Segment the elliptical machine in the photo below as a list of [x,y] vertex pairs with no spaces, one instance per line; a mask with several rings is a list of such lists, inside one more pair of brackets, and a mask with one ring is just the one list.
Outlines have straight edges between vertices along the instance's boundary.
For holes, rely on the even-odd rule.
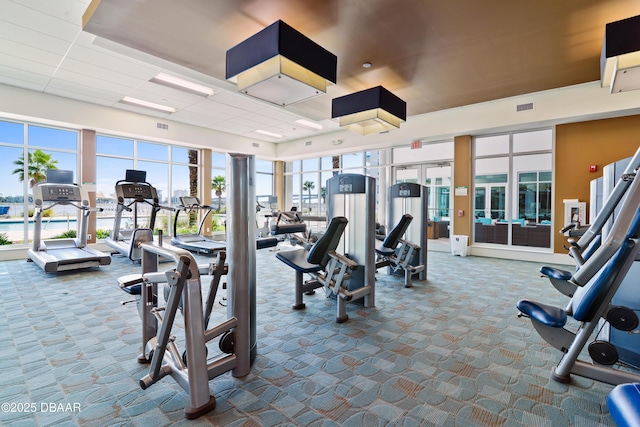
[[[227,252],[219,252],[215,269],[225,265],[223,254],[228,255],[227,288],[227,318],[218,324],[209,327],[211,293],[205,308],[202,301],[201,271],[191,253],[184,249],[150,242],[139,243],[142,269],[142,282],[137,284],[142,328],[142,353],[138,358],[139,363],[150,363],[149,372],[139,382],[142,389],[146,389],[166,376],[170,376],[189,394],[189,402],[184,412],[186,418],[193,419],[213,409],[217,400],[210,394],[208,381],[230,370],[235,378],[246,376],[257,353],[256,336],[256,319],[255,208],[245,196],[255,194],[253,156],[231,155],[230,169],[234,184],[229,186],[229,204],[233,213],[228,224]],[[157,271],[160,257],[176,262],[176,267],[163,272]],[[159,283],[165,283],[165,307],[159,306],[158,287]],[[173,327],[179,310],[184,315],[184,328]],[[219,354],[211,354],[214,350],[206,344],[218,339]],[[184,336],[184,351],[180,352],[178,334]]]

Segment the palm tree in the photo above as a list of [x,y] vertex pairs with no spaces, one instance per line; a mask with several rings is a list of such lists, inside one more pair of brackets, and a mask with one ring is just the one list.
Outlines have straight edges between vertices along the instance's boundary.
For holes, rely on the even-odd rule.
[[315,185],[313,181],[305,181],[303,184],[303,189],[304,191],[308,191],[308,197],[309,211],[311,211],[311,190],[315,189]]
[[221,210],[221,197],[223,192],[225,191],[226,187],[225,177],[223,176],[217,176],[212,179],[212,188],[215,192],[215,194],[218,198],[218,206],[217,211],[220,212]]
[[[193,197],[198,197],[198,169],[196,165],[198,164],[198,150],[188,150],[189,165],[189,195]],[[196,225],[198,212],[197,210],[193,210],[189,212],[188,219],[188,224],[190,228]]]
[[[48,169],[57,169],[57,160],[53,159],[51,154],[48,154],[38,149],[28,153],[27,161],[28,161],[26,175],[29,180],[30,188],[31,188],[37,183],[46,179],[46,173]],[[11,174],[17,174],[21,183],[25,180],[24,152],[20,157],[12,163],[18,166]]]

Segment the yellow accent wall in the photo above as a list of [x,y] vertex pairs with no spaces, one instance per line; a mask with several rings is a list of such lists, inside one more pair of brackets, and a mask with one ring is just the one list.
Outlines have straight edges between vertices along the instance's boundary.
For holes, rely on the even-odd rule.
[[[587,202],[587,213],[590,194],[590,181],[602,176],[602,168],[608,164],[633,155],[640,145],[640,115],[559,125],[556,128],[555,146],[554,207],[555,228],[560,229],[564,224],[564,199],[576,199]],[[556,235],[554,242],[554,253],[567,253],[563,246],[566,242],[562,236]],[[589,167],[593,164],[597,165],[597,172],[589,172]]]
[[[473,219],[472,206],[472,198],[473,194],[472,187],[472,169],[471,165],[472,157],[472,137],[468,135],[464,136],[458,136],[454,138],[453,186],[454,187],[453,206],[453,225],[452,234],[469,236],[468,242],[471,242],[471,228]],[[467,196],[455,196],[455,187],[467,187]],[[457,216],[460,210],[464,211],[464,217]]]

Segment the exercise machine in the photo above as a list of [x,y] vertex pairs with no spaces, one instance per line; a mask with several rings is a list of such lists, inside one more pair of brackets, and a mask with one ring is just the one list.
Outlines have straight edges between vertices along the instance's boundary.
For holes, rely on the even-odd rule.
[[[614,345],[600,337],[603,319],[614,328],[630,333],[638,333],[638,317],[632,309],[612,304],[612,300],[640,252],[640,180],[634,180],[629,189],[610,232],[600,247],[569,280],[576,285],[577,289],[568,306],[564,309],[528,300],[521,300],[516,304],[521,316],[529,318],[536,331],[551,345],[563,353],[563,357],[552,373],[552,379],[561,382],[570,382],[571,374],[573,374],[616,385],[627,382],[640,382],[640,375],[631,371],[612,368],[619,362],[618,353]],[[588,353],[594,364],[577,359],[595,332],[595,340],[588,345]],[[568,317],[572,317],[580,323],[575,332],[567,328]]]
[[[173,228],[173,236],[171,240],[171,244],[199,254],[213,254],[226,249],[226,242],[215,240],[203,235],[202,232],[205,220],[212,210],[210,206],[201,204],[198,198],[194,197],[180,197],[181,205],[176,210]],[[188,212],[195,209],[207,211],[206,212],[200,223],[197,234],[178,234],[177,227],[178,216],[180,211]],[[277,246],[278,242],[277,238],[273,237],[258,237],[256,240],[256,249],[262,249]]]
[[[38,183],[33,187],[34,211],[34,225],[33,246],[28,251],[28,261],[32,261],[47,273],[110,265],[111,259],[109,255],[91,248],[87,247],[88,227],[88,219],[91,213],[98,212],[103,209],[91,207],[85,191],[78,185],[73,182],[73,171],[48,170],[47,175],[47,181]],[[77,229],[78,234],[76,238],[51,239],[45,240],[41,239],[43,211],[58,206],[72,206],[80,210],[79,223]]]
[[[172,245],[183,248],[190,251],[202,254],[212,254],[225,249],[226,243],[214,240],[204,235],[203,234],[203,227],[207,217],[211,214],[213,208],[207,205],[201,204],[199,198],[189,196],[187,197],[180,197],[180,206],[177,207],[173,226],[173,236],[170,241]],[[178,220],[180,212],[184,212],[188,215],[192,211],[199,211],[204,213],[200,222],[197,233],[192,233],[178,234]]]
[[[172,209],[160,205],[156,189],[150,183],[146,182],[146,172],[137,170],[126,170],[125,180],[116,181],[115,188],[117,203],[114,224],[109,237],[105,238],[105,243],[111,247],[115,252],[128,257],[133,261],[139,261],[141,257],[140,243],[153,241],[153,231],[157,214],[162,209]],[[138,227],[139,205],[144,205],[150,208],[148,227]],[[131,228],[122,228],[123,212],[133,212],[133,223]]]
[[607,405],[610,413],[615,422],[618,427],[640,427],[640,383],[628,383],[616,386],[609,394],[607,400]]
[[[604,175],[611,182],[616,184],[608,184],[608,188],[613,188],[606,197],[596,216],[591,219],[591,225],[573,234],[576,223],[570,223],[560,230],[561,234],[569,233],[568,243],[570,247],[565,247],[570,255],[574,260],[578,269],[599,248],[602,238],[602,234],[607,232],[611,225],[614,214],[627,192],[640,166],[640,147],[632,158],[623,160],[626,166],[616,165],[618,170],[623,169],[622,173],[608,174],[613,169],[603,170]],[[577,287],[569,282],[573,272],[549,266],[541,266],[540,271],[543,276],[548,277],[554,287],[567,296],[572,297]],[[592,193],[598,191],[592,184]],[[578,241],[574,237],[579,237]],[[596,201],[592,200],[592,204]]]
[[[428,205],[427,188],[417,183],[399,183],[390,187],[389,192],[388,216],[390,223],[398,222],[381,243],[376,245],[376,251],[378,258],[376,265],[376,269],[387,266],[391,274],[404,274],[404,287],[412,287],[412,277],[416,276],[420,280],[426,280],[427,254],[427,221]],[[413,218],[419,218],[418,222],[413,222]]]
[[[255,194],[254,180],[255,176],[254,157],[234,153],[229,164],[234,183],[228,187],[229,203],[231,214],[228,223],[228,238],[226,255],[229,261],[227,271],[227,318],[214,326],[209,326],[209,297],[204,308],[202,301],[200,269],[191,253],[184,249],[169,245],[164,246],[150,242],[140,242],[143,283],[140,289],[143,345],[143,353],[137,360],[150,363],[149,372],[139,382],[142,389],[146,389],[166,376],[170,376],[189,394],[189,402],[184,412],[186,418],[193,419],[213,409],[216,404],[215,397],[210,395],[209,380],[230,371],[234,377],[246,377],[257,353],[255,311],[256,294],[255,231],[255,208],[247,203],[247,195]],[[176,267],[162,273],[158,271],[159,257],[175,261]],[[165,307],[158,307],[158,284],[165,282]],[[184,328],[174,327],[179,310],[184,316]],[[177,336],[183,333],[185,350],[180,353]],[[219,353],[209,354],[214,351],[207,343],[218,340]],[[220,251],[216,264],[218,268],[225,264]]]
[[[347,320],[346,309],[346,303],[352,300],[357,294],[349,291],[347,285],[352,273],[359,265],[343,255],[335,252],[349,220],[343,217],[334,217],[321,238],[308,249],[303,248],[276,253],[276,258],[293,268],[296,272],[295,281],[295,303],[292,309],[299,310],[305,308],[303,300],[303,294],[312,294],[316,288],[324,287],[328,296],[333,294],[337,299],[337,307],[336,322],[341,323]],[[303,283],[303,274],[309,274],[311,279]]]
[[349,221],[336,250],[336,252],[344,254],[359,266],[351,274],[347,289],[354,295],[352,302],[364,305],[364,307],[375,307],[375,274],[376,270],[375,255],[375,243],[376,239],[375,222],[376,200],[376,185],[375,178],[359,174],[339,174],[328,179],[326,183],[327,193],[327,217],[329,221],[335,217],[346,217]]

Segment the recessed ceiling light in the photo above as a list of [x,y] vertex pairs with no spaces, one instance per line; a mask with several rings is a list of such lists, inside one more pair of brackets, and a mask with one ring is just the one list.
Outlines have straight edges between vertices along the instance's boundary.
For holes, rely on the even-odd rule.
[[363,68],[369,68],[373,65],[369,62],[364,62],[362,65]]
[[177,111],[177,109],[173,107],[163,105],[150,102],[127,96],[125,96],[119,101],[122,103],[135,106],[142,107],[158,111],[168,113],[173,113]]
[[255,132],[263,135],[272,137],[277,138],[283,138],[283,135],[263,130],[256,130]]
[[209,87],[189,81],[164,73],[159,73],[148,81],[163,85],[203,96],[210,96],[214,94],[215,90]]
[[297,119],[299,120],[295,120],[295,123],[314,129],[319,130],[323,129],[323,126],[319,124],[303,119]]

